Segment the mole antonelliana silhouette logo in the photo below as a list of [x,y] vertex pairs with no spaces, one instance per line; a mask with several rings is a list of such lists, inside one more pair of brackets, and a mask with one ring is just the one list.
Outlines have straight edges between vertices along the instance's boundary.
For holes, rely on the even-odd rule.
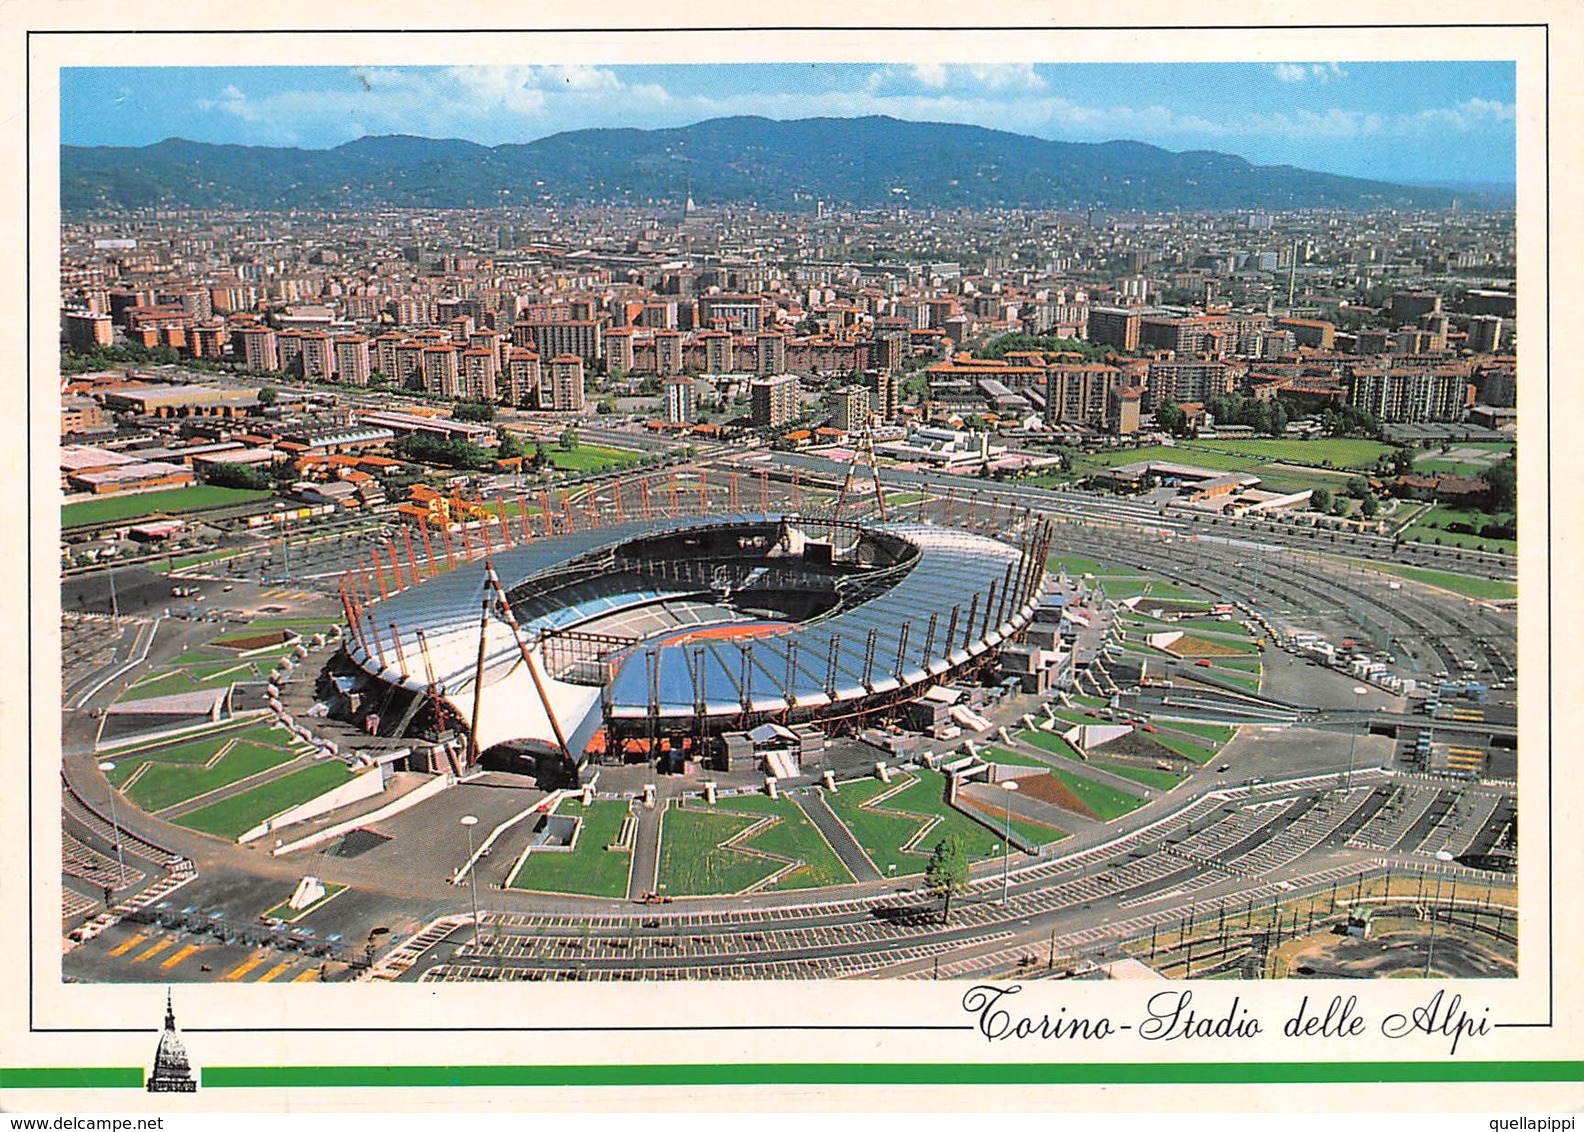
[[197,1087],[185,1047],[177,1032],[170,991],[168,990],[164,1028],[157,1047],[152,1070],[147,1080],[147,1091],[152,1092],[195,1092]]

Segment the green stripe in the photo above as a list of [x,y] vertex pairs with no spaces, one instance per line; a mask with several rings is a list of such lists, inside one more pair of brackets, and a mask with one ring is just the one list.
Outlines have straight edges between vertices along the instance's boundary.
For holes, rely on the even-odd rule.
[[938,1064],[723,1064],[487,1066],[219,1066],[202,1069],[202,1085],[210,1088],[535,1086],[887,1085],[1192,1084],[1584,1081],[1584,1061],[1457,1062],[1444,1060],[1422,1062],[1148,1063],[1052,1064],[1026,1063]]
[[85,1089],[142,1088],[145,1083],[144,1071],[139,1068],[99,1067],[91,1068],[58,1067],[33,1068],[0,1067],[0,1088],[45,1089],[50,1088]]
[[[1584,1081],[1584,1061],[1427,1062],[1143,1063],[1058,1064],[1019,1063],[951,1064],[780,1064],[492,1066],[221,1066],[204,1068],[200,1077],[204,1088],[543,1087],[588,1086],[905,1085],[1275,1084]],[[96,1067],[0,1068],[0,1089],[133,1089],[145,1086],[141,1068]]]

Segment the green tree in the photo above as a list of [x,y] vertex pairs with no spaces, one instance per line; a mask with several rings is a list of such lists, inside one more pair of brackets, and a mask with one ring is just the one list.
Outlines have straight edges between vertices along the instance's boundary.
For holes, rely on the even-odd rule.
[[268,473],[252,465],[219,463],[208,465],[203,474],[205,482],[214,486],[255,490],[266,490],[274,486]]
[[943,900],[942,923],[949,922],[953,898],[967,888],[969,878],[967,854],[961,835],[952,832],[936,844],[925,872],[926,887],[931,894]]
[[574,451],[578,449],[579,445],[579,439],[575,430],[569,427],[560,435],[558,443],[560,448],[565,451]]
[[1374,519],[1379,513],[1380,509],[1380,505],[1376,497],[1372,494],[1366,494],[1361,501],[1361,515],[1367,519]]
[[1514,454],[1484,470],[1480,477],[1486,486],[1484,509],[1491,512],[1515,511],[1517,505],[1516,460]]
[[1313,489],[1310,499],[1310,505],[1313,510],[1324,513],[1330,509],[1332,502],[1332,495],[1329,489],[1321,487]]
[[500,459],[512,459],[524,455],[524,449],[519,437],[503,426],[497,429],[497,437],[499,442],[497,454]]
[[257,398],[258,402],[261,406],[266,408],[275,404],[278,399],[278,393],[274,388],[265,386],[258,391]]
[[1171,401],[1164,401],[1157,408],[1155,412],[1155,420],[1158,428],[1172,435],[1181,435],[1187,431],[1187,420],[1186,415],[1176,403]]
[[496,416],[496,406],[488,402],[480,401],[460,401],[453,406],[452,415],[454,419],[473,422],[489,422],[494,420]]

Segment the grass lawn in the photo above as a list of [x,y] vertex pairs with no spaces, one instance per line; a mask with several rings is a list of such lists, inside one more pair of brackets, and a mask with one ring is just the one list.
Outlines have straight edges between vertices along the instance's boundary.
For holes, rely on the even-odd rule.
[[1099,581],[1108,598],[1118,599],[1144,594],[1147,588],[1149,597],[1193,600],[1197,600],[1193,593],[1174,583],[1152,579],[1140,575],[1132,577],[1104,578]]
[[1421,543],[1460,547],[1495,552],[1504,550],[1510,552],[1516,548],[1516,539],[1487,537],[1476,533],[1448,530],[1451,525],[1468,525],[1476,531],[1487,524],[1510,524],[1514,519],[1512,512],[1489,514],[1447,508],[1437,505],[1419,515],[1399,532],[1403,538]]
[[1088,764],[1116,775],[1162,791],[1168,790],[1184,780],[1186,776],[1168,771],[1122,763],[1103,762],[1093,757]]
[[205,684],[182,669],[173,669],[152,675],[125,689],[118,698],[121,703],[202,690],[206,688]]
[[1249,674],[1236,670],[1230,663],[1226,666],[1217,667],[1214,674],[1221,680],[1252,692],[1257,692],[1261,683],[1257,675]]
[[547,446],[548,459],[557,469],[573,471],[589,471],[629,465],[639,462],[640,457],[635,452],[581,443],[576,449],[564,450],[555,446]]
[[1196,629],[1207,633],[1246,637],[1250,636],[1249,630],[1237,620],[1223,621],[1213,618],[1186,618],[1172,623],[1174,627],[1182,629]]
[[120,495],[63,505],[61,511],[62,529],[101,523],[135,519],[157,513],[190,511],[206,508],[247,503],[270,498],[273,492],[199,485],[182,488],[129,495]]
[[1163,729],[1168,729],[1208,740],[1219,745],[1229,741],[1236,733],[1235,728],[1219,725],[1199,723],[1156,720],[1156,725]]
[[[1036,730],[1026,730],[1016,733],[1019,740],[1064,758],[1077,759],[1077,753],[1066,740],[1051,732]],[[1099,723],[1105,721],[1093,721]]]
[[1109,821],[1133,811],[1145,803],[1145,799],[1061,769],[1054,769],[1050,772],[1073,792],[1102,821]]
[[570,851],[533,851],[508,882],[507,887],[541,891],[623,898],[627,892],[631,860],[631,852],[606,850],[606,846],[617,840],[630,808],[625,801],[597,800],[587,807],[573,801],[564,801],[556,808],[559,815],[580,817],[582,821],[575,848]]
[[[1071,833],[1056,826],[1024,820],[1014,815],[1010,821],[1014,850],[1021,846],[1043,846],[1065,839]],[[997,832],[995,856],[1001,854],[1001,835],[1005,830],[1007,822],[1006,812],[1001,803],[982,804],[976,799],[971,805],[975,812],[981,815]]]
[[730,894],[740,892],[770,875],[780,867],[779,862],[738,852],[721,844],[754,825],[757,818],[704,807],[671,803],[663,816],[658,875],[668,894],[678,896]]
[[[855,837],[884,876],[894,864],[896,876],[915,875],[924,871],[932,848],[950,832],[961,834],[969,860],[983,860],[997,855],[1000,839],[983,825],[949,807],[944,800],[945,779],[939,772],[921,770],[894,778],[890,786],[874,779],[843,784],[837,793],[824,796],[831,809]],[[863,807],[863,803],[898,786],[905,778],[914,780],[890,799],[875,807]],[[921,838],[917,836],[931,817],[938,819]]]
[[[1182,441],[1179,447],[1190,453],[1213,452],[1245,457],[1257,462],[1291,462],[1314,465],[1327,465],[1338,468],[1370,468],[1379,457],[1392,451],[1391,446],[1374,440],[1350,438],[1319,438],[1310,440],[1275,438],[1253,438],[1249,439],[1208,439]],[[1181,462],[1194,463],[1189,457]]]
[[1215,755],[1215,749],[1187,738],[1161,730],[1150,737],[1168,749],[1201,765],[1210,761]]
[[1123,576],[1140,576],[1137,570],[1103,564],[1095,560],[1078,556],[1053,556],[1048,557],[1047,568],[1054,574],[1065,567],[1069,575],[1093,574],[1098,577]]
[[261,822],[294,806],[318,796],[350,779],[353,773],[344,763],[332,760],[318,763],[263,784],[236,796],[206,806],[174,820],[177,825],[232,840]]
[[151,757],[155,761],[171,763],[201,763],[210,759],[226,740],[248,741],[267,746],[287,747],[291,741],[284,731],[257,720],[250,720],[245,725],[232,722],[173,741],[165,740],[124,748],[108,756],[117,762],[117,769],[110,775],[112,782],[119,784],[139,762]]
[[1503,600],[1517,598],[1517,583],[1475,577],[1446,571],[1368,562],[1368,567],[1410,580],[1445,589],[1473,598],[1485,600]]
[[1046,761],[1001,747],[990,746],[979,749],[979,757],[986,762],[1001,765],[1045,768],[1049,765]]
[[247,743],[236,743],[212,765],[167,764],[155,757],[145,760],[149,764],[126,791],[128,798],[143,810],[155,812],[199,796],[287,762],[296,757],[294,753],[275,748]]
[[[1171,772],[1125,764],[1105,762],[1097,758],[1092,758],[1086,763],[1120,776],[1160,790],[1166,790],[1182,781],[1185,776]],[[1071,746],[1057,736],[1042,732],[1025,732],[1019,733],[1019,738],[1072,762],[1083,763]]]
[[773,800],[766,796],[754,794],[719,799],[717,809],[754,816],[775,816],[780,821],[747,841],[746,847],[804,862],[801,866],[782,876],[771,890],[789,890],[854,883],[854,878],[812,822],[789,798],[781,797]]

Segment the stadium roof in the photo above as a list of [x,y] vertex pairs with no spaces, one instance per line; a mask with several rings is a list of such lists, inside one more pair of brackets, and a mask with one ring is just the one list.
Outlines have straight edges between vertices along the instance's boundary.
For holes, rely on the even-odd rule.
[[[650,716],[652,687],[658,716],[673,720],[698,714],[718,717],[847,703],[923,682],[979,656],[1014,631],[1032,613],[1032,597],[1019,609],[1000,596],[1010,572],[1015,579],[1021,553],[1017,547],[958,529],[916,524],[876,524],[866,528],[900,537],[920,552],[898,581],[868,598],[807,622],[734,623],[725,634],[684,627],[613,656],[608,702],[611,718],[637,720]],[[782,522],[782,515],[686,517],[624,523],[543,539],[495,553],[491,558],[531,646],[545,630],[567,629],[628,609],[700,595],[698,583],[619,573],[555,592],[555,601],[533,597],[534,580],[556,578],[575,560],[637,539],[693,529]],[[483,563],[465,565],[373,604],[363,626],[365,640],[377,629],[378,643],[348,645],[354,659],[381,678],[418,690],[428,686],[417,633],[422,630],[438,685],[466,719],[471,715],[481,613],[488,599]],[[496,615],[487,622],[484,696],[479,725],[481,747],[517,738],[545,739],[551,735],[510,631]],[[554,709],[565,734],[590,734],[599,720],[599,690],[547,679]],[[954,606],[959,608],[955,639],[946,640]],[[866,665],[871,630],[875,641],[872,664]],[[967,624],[977,594],[978,620]],[[994,610],[988,600],[992,584],[998,589]],[[933,641],[928,630],[932,615],[937,619]]]

